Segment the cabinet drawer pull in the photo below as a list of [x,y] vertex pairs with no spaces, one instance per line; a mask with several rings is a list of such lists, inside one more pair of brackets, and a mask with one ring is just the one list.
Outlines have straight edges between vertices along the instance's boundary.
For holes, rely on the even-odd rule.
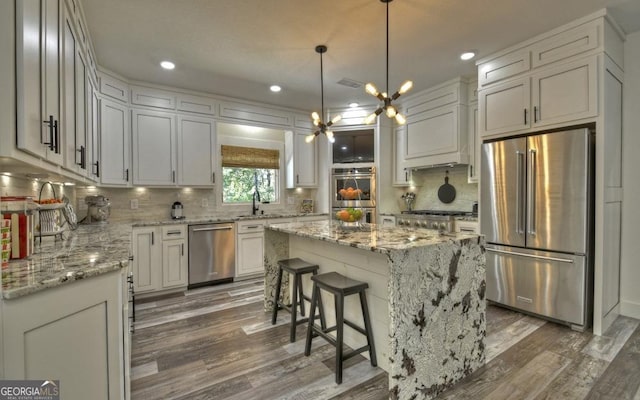
[[251,225],[249,226],[245,226],[246,229],[256,229],[262,227],[259,225]]
[[168,230],[167,235],[177,235],[181,234],[181,231],[177,230],[178,231],[169,231]]
[[203,228],[198,228],[191,230],[194,232],[208,231],[225,230],[231,230],[232,228],[231,226],[227,226],[225,227],[221,227]]

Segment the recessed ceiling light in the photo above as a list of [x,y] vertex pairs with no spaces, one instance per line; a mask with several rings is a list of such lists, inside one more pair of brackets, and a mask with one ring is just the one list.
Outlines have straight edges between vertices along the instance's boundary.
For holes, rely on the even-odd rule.
[[351,102],[353,103],[349,103],[349,107],[351,108],[355,108],[359,106],[359,103],[355,102]]
[[160,64],[162,68],[169,70],[173,70],[175,68],[175,64],[173,62],[167,61],[162,61]]
[[462,61],[463,60],[469,60],[475,57],[475,52],[471,51],[467,51],[467,52],[462,53],[460,57]]
[[281,87],[278,85],[274,85],[270,86],[270,88],[271,91],[276,93],[281,91]]

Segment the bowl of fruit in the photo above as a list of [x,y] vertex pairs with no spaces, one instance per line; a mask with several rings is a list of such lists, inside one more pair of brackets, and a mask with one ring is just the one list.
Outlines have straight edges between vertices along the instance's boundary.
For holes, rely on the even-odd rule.
[[363,212],[361,209],[353,208],[346,208],[340,210],[336,212],[335,217],[340,221],[343,226],[358,226],[363,216]]
[[353,200],[360,199],[362,195],[362,190],[360,189],[355,189],[351,187],[347,187],[349,188],[343,188],[338,191],[338,193],[344,201],[345,200]]

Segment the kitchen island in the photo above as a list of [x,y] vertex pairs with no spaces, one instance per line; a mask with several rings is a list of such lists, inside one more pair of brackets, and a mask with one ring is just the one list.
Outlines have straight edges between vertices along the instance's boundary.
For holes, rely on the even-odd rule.
[[[364,224],[356,228],[344,227],[335,221],[324,220],[306,223],[270,224],[265,232],[265,310],[273,310],[278,259],[297,257],[320,265],[320,273],[334,271],[369,284],[367,293],[379,366],[389,373],[390,399],[430,399],[484,364],[485,314],[485,259],[483,238],[475,234],[461,234],[441,235],[436,230],[399,228]],[[358,299],[346,299],[344,316],[362,325]],[[365,339],[348,328],[345,331],[345,343],[353,348],[360,347]],[[329,326],[334,321],[332,299],[324,295]],[[308,294],[311,286],[308,279],[303,285]],[[288,290],[283,290],[284,302],[288,300]]]

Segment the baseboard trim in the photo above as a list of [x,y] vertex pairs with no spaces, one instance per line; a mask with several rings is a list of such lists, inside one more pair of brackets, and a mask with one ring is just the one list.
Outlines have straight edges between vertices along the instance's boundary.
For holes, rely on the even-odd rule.
[[640,319],[640,303],[624,300],[622,300],[621,303],[620,314],[629,317],[633,318]]

